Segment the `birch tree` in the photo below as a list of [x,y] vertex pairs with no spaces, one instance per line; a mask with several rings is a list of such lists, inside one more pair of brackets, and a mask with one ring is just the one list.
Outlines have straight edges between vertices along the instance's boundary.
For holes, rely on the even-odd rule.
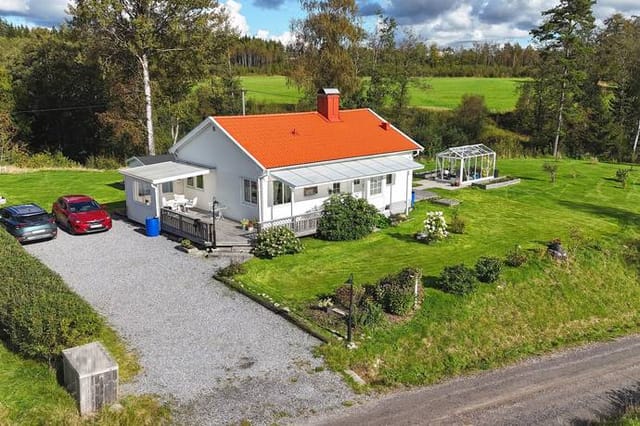
[[227,16],[216,0],[78,0],[69,6],[69,13],[72,17],[71,27],[78,31],[79,36],[87,40],[103,63],[115,63],[125,68],[137,69],[144,95],[144,119],[147,138],[147,150],[149,155],[155,155],[153,105],[153,76],[160,78],[168,75],[174,90],[179,90],[191,84],[206,73],[208,58],[220,45],[218,35],[228,33]]

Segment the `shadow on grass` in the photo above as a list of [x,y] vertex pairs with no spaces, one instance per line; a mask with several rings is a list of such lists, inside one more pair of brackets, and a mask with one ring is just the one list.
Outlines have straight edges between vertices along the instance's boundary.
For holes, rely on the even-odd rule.
[[388,233],[389,236],[400,241],[408,242],[413,243],[420,244],[424,244],[414,238],[413,234],[409,234],[403,233],[396,232],[392,233]]
[[637,383],[631,387],[624,389],[614,390],[607,392],[606,400],[608,404],[607,408],[603,410],[595,410],[594,413],[598,419],[597,421],[577,418],[571,420],[569,424],[577,426],[598,425],[607,425],[632,424],[623,422],[623,418],[628,410],[640,406],[640,383]]
[[125,188],[124,183],[124,181],[117,181],[105,185],[119,190],[123,190],[123,192]]
[[438,282],[439,277],[435,276],[423,276],[423,286],[427,288],[440,289]]
[[601,205],[565,200],[560,200],[558,203],[573,210],[577,210],[594,215],[603,217],[607,217],[615,219],[622,225],[640,225],[640,216],[637,214],[624,209],[612,206]]
[[542,179],[534,177],[526,176],[513,176],[516,178],[527,181],[535,181],[546,182],[550,182],[550,180],[548,179]]

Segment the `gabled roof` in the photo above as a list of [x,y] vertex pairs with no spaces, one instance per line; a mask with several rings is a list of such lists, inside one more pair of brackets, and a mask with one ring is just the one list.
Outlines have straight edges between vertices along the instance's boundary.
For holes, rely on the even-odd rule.
[[133,167],[147,165],[156,164],[175,160],[175,156],[172,154],[161,154],[163,155],[145,156],[134,156],[127,159],[126,163],[128,167]]
[[213,117],[215,122],[261,165],[268,169],[345,159],[419,150],[423,148],[396,128],[390,125],[369,109],[340,110],[340,122],[329,122],[322,114],[315,112],[243,116]]

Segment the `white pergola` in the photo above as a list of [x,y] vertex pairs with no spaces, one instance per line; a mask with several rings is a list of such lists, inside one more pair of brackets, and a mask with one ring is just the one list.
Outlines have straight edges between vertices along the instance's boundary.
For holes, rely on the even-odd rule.
[[456,182],[461,185],[491,179],[494,177],[496,162],[496,153],[485,145],[481,144],[452,147],[436,155],[436,179],[443,180],[449,182]]

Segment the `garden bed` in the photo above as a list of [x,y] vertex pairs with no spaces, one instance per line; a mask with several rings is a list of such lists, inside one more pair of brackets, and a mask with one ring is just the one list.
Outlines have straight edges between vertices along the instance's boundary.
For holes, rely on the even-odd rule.
[[518,184],[522,181],[518,178],[507,176],[497,178],[489,181],[483,182],[473,183],[472,186],[485,190],[493,189]]

